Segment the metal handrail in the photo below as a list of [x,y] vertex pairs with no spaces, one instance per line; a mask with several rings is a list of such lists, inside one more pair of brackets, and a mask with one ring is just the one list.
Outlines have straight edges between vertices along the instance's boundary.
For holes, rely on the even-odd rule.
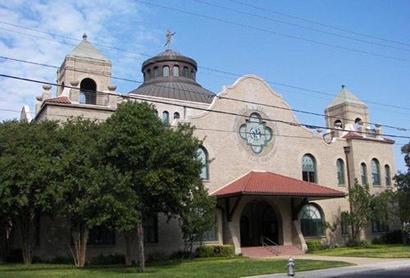
[[262,245],[266,245],[269,246],[269,244],[266,244],[265,240],[266,241],[269,243],[270,243],[270,245],[278,246],[279,244],[275,242],[269,238],[265,236],[262,236]]
[[[274,248],[275,246],[279,246],[280,245],[276,243],[272,240],[265,236],[261,236],[261,245],[264,247],[272,247],[271,250],[277,257],[279,255],[279,251]],[[266,243],[267,242],[269,243]]]

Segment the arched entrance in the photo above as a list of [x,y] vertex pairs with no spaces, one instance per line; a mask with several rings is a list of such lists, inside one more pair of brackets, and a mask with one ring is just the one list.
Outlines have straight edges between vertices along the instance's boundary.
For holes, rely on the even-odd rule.
[[264,201],[252,201],[246,205],[242,212],[240,220],[241,247],[254,246],[260,246],[262,241],[262,237],[266,237],[270,240],[279,243],[279,226],[280,222],[274,210],[271,205]]

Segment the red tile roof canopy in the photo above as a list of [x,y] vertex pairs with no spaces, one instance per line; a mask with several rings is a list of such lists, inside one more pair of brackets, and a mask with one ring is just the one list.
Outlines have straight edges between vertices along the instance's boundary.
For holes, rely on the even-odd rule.
[[211,194],[218,197],[225,197],[241,195],[261,195],[297,197],[337,198],[344,197],[347,195],[343,192],[326,187],[281,175],[269,172],[261,172],[251,171],[246,175],[219,189]]

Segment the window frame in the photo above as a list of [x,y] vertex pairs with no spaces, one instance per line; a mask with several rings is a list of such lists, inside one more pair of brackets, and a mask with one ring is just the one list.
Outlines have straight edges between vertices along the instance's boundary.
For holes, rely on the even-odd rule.
[[385,175],[385,182],[386,186],[391,186],[391,169],[389,165],[387,164],[386,163],[384,167]]
[[380,165],[379,161],[375,158],[374,157],[371,161],[371,167],[372,181],[372,185],[375,186],[381,186],[381,178]]
[[[298,214],[298,217],[300,224],[301,231],[304,237],[323,237],[325,234],[325,225],[324,227],[325,219],[323,213],[320,207],[320,206],[317,205],[313,203],[308,203],[304,205],[303,205],[300,210]],[[307,212],[307,208],[310,208],[309,212],[311,213],[312,211],[316,214],[315,215],[321,217],[319,218],[303,218],[303,217]],[[308,223],[307,221],[311,221],[313,223]]]
[[[308,153],[306,154],[304,154],[302,158],[302,180],[307,181],[305,182],[317,183],[318,181],[317,167],[317,163],[315,158],[312,154]],[[305,157],[308,158],[310,158],[313,164],[313,171],[310,171],[306,168],[304,168],[304,163]]]
[[363,186],[368,185],[368,176],[367,167],[366,163],[362,162],[360,165],[360,170],[361,182]]
[[[201,145],[197,151],[197,155],[198,159],[200,159],[201,163],[203,164],[201,168],[200,178],[204,181],[208,181],[210,179],[209,166],[209,154],[206,148],[205,147]],[[204,158],[202,160],[199,154],[200,151],[202,151],[203,155]],[[203,177],[203,173],[205,172],[205,175]],[[205,171],[204,170],[205,168]]]
[[336,162],[337,170],[337,175],[338,185],[340,186],[344,186],[346,185],[345,172],[345,164],[343,159],[339,158],[338,158]]

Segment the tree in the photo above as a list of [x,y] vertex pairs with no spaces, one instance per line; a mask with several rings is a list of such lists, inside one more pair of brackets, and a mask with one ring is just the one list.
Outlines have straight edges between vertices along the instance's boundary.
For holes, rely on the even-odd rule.
[[121,218],[122,226],[118,224],[117,228],[124,232],[137,231],[139,271],[143,272],[145,267],[143,228],[142,220],[145,215],[163,212],[169,215],[176,215],[180,213],[182,204],[188,202],[193,187],[199,176],[201,164],[196,158],[196,153],[200,143],[193,135],[193,129],[187,125],[180,125],[174,128],[163,125],[157,116],[153,106],[146,103],[127,102],[120,105],[117,110],[104,124],[104,130],[101,140],[101,149],[105,156],[108,163],[117,169],[123,175],[129,177],[129,186],[135,193],[137,197],[129,205],[129,209],[136,212]]
[[369,186],[365,185],[361,186],[356,179],[355,184],[350,188],[349,193],[349,197],[351,204],[351,212],[344,212],[342,216],[347,223],[352,227],[351,236],[351,240],[355,241],[359,240],[361,230],[368,225],[370,220],[369,216],[372,212],[371,202],[372,196],[369,191]]
[[397,194],[396,199],[399,205],[399,214],[400,220],[404,223],[410,223],[410,142],[402,147],[401,151],[405,155],[404,159],[407,167],[407,173],[398,173],[395,177],[397,188]]
[[86,260],[86,252],[88,237],[88,233],[91,228],[101,226],[113,228],[116,221],[124,214],[129,213],[127,202],[135,196],[128,186],[128,177],[120,173],[114,168],[104,163],[98,145],[98,139],[101,134],[100,126],[95,122],[79,118],[66,122],[60,131],[60,140],[64,148],[57,166],[59,173],[60,205],[60,211],[68,220],[71,225],[71,238],[73,246],[68,242],[76,267],[84,267]]
[[8,223],[12,222],[19,232],[23,259],[25,264],[31,264],[32,260],[35,232],[35,219],[41,215],[51,213],[55,207],[56,191],[56,187],[53,179],[49,179],[55,175],[54,165],[58,158],[60,149],[56,139],[57,124],[53,122],[35,122],[31,123],[10,121],[12,122],[2,122],[0,129],[0,197],[1,213],[3,218],[3,222]]
[[202,243],[203,235],[215,227],[215,207],[216,203],[215,198],[209,195],[207,190],[202,183],[198,183],[193,189],[191,193],[191,197],[187,203],[185,203],[179,215],[180,217],[181,229],[186,243],[186,247],[192,256],[193,245],[195,241]]

